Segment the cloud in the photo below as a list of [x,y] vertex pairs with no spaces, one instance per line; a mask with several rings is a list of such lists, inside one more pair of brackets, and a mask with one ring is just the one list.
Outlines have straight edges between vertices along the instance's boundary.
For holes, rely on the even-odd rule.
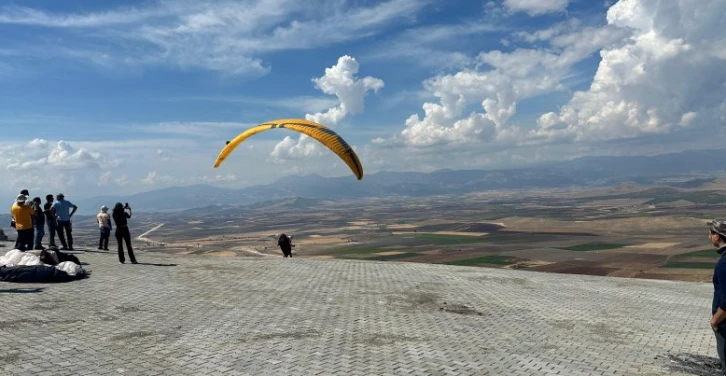
[[56,191],[84,185],[89,186],[97,186],[106,179],[106,170],[114,168],[118,163],[117,158],[108,158],[94,148],[89,148],[63,141],[51,142],[44,139],[37,138],[30,141],[22,142],[5,142],[0,145],[0,169],[4,170],[4,178],[0,180],[0,190],[7,191],[17,191],[19,186],[36,191]]
[[[510,119],[516,114],[518,101],[555,91],[565,90],[562,80],[570,74],[573,66],[603,47],[617,42],[625,35],[623,31],[608,27],[588,27],[573,31],[565,27],[546,34],[551,46],[547,48],[518,48],[510,52],[495,50],[479,54],[477,66],[452,74],[440,75],[424,81],[424,88],[433,96],[439,98],[439,103],[426,102],[423,106],[424,117],[414,114],[405,121],[405,130],[388,142],[396,142],[415,147],[427,147],[449,144],[471,144],[490,143],[509,144],[518,142],[522,133],[519,126],[510,124]],[[483,112],[472,111],[464,112],[477,102]]]
[[145,178],[140,179],[141,183],[145,184],[152,185],[156,184],[157,180],[157,172],[155,171],[151,171],[153,172],[149,172]]
[[726,72],[722,69],[726,61],[726,37],[719,31],[726,29],[726,19],[720,16],[726,13],[726,4],[722,1],[691,1],[687,0],[638,2],[629,0],[622,0],[608,9],[607,20],[611,26],[633,31],[624,43],[605,49],[601,52],[602,59],[589,90],[575,93],[571,100],[558,113],[550,112],[540,116],[537,129],[529,135],[540,142],[566,141],[593,142],[677,132],[691,132],[699,128],[717,128],[726,120]]
[[366,60],[385,60],[400,59],[408,64],[416,64],[437,69],[448,68],[460,68],[472,62],[475,58],[455,49],[456,43],[471,38],[480,38],[482,34],[487,34],[506,30],[505,28],[483,19],[454,24],[430,25],[407,29],[394,37],[388,42],[377,43],[365,57]]
[[[315,87],[327,94],[337,96],[339,104],[330,108],[326,111],[313,114],[306,114],[305,119],[331,126],[336,125],[349,115],[361,113],[364,109],[364,103],[365,97],[370,91],[377,92],[384,87],[384,82],[380,79],[369,76],[357,78],[360,66],[356,59],[347,55],[340,57],[335,65],[326,68],[323,76],[311,79]],[[276,145],[270,154],[272,161],[280,162],[290,159],[296,159],[323,154],[316,141],[305,135],[300,135],[298,142],[288,136]]]
[[223,102],[240,103],[273,107],[306,112],[315,112],[324,110],[334,106],[339,102],[335,99],[326,97],[306,96],[303,95],[284,98],[267,98],[240,96],[219,96],[197,97],[191,97],[164,99],[160,100],[167,101],[202,101]]
[[507,10],[514,13],[517,12],[525,12],[531,16],[535,16],[550,13],[562,12],[566,10],[570,0],[504,0],[504,5]]
[[99,168],[107,163],[100,153],[90,151],[84,148],[76,149],[68,142],[64,141],[60,141],[51,148],[49,144],[46,140],[40,139],[34,139],[24,147],[13,148],[15,152],[5,165],[6,170],[23,170],[41,168],[51,168],[59,171],[64,170]]
[[216,137],[222,134],[222,131],[229,130],[237,130],[244,129],[254,124],[248,123],[226,122],[188,122],[174,121],[172,122],[164,122],[148,125],[134,126],[133,128],[141,132],[160,134],[164,134],[174,136]]
[[377,92],[384,87],[384,82],[380,79],[369,76],[359,79],[355,78],[360,68],[358,62],[352,57],[346,55],[339,58],[336,65],[325,69],[325,75],[313,79],[315,86],[326,94],[334,95],[339,99],[340,104],[329,109],[325,113],[307,114],[305,119],[325,124],[335,125],[349,114],[357,114],[363,111],[364,107],[364,98],[369,91]]
[[[60,29],[59,33],[68,32],[68,38],[55,40],[50,44],[44,40],[37,40],[36,47],[27,48],[27,42],[17,48],[29,55],[38,57],[59,56],[88,62],[105,67],[144,66],[164,65],[181,69],[199,69],[217,72],[227,75],[243,75],[258,76],[270,72],[270,66],[261,61],[260,54],[283,50],[315,48],[366,37],[383,32],[390,26],[409,22],[429,1],[405,0],[389,0],[373,5],[350,6],[346,0],[328,0],[323,4],[290,0],[212,1],[155,1],[141,7],[126,7],[82,14],[50,13],[27,7],[0,7],[0,23]],[[81,28],[84,33],[72,33]]]

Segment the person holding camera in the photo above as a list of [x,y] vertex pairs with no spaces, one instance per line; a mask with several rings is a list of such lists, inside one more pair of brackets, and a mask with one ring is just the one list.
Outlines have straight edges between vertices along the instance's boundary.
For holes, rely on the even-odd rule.
[[136,264],[138,263],[135,258],[131,242],[130,232],[128,226],[128,219],[130,219],[132,215],[132,211],[127,202],[124,206],[119,201],[113,209],[112,216],[116,226],[115,236],[118,243],[118,255],[120,263],[125,263],[123,244],[125,242],[131,263]]

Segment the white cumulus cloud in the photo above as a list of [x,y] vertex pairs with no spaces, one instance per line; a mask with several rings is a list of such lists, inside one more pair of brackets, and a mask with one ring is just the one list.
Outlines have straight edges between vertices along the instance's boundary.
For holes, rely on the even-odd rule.
[[715,0],[651,0],[645,1],[621,0],[608,10],[607,21],[611,26],[633,31],[624,43],[604,49],[601,53],[602,59],[589,90],[575,93],[572,99],[557,113],[546,113],[540,117],[538,128],[529,135],[541,142],[561,140],[594,141],[628,138],[721,126],[726,119],[726,72],[723,68],[726,63],[726,37],[721,30],[726,30],[726,2]]
[[[347,55],[340,57],[335,65],[325,69],[324,75],[313,79],[314,86],[326,94],[335,95],[340,103],[326,111],[313,114],[306,114],[305,119],[333,127],[349,115],[360,114],[364,109],[364,101],[367,94],[371,91],[376,92],[384,87],[384,83],[381,79],[369,76],[361,78],[357,77],[360,67],[356,59]],[[273,161],[283,161],[287,159],[297,159],[314,155],[319,155],[323,152],[317,142],[305,135],[300,135],[297,141],[288,135],[275,146],[270,155]]]

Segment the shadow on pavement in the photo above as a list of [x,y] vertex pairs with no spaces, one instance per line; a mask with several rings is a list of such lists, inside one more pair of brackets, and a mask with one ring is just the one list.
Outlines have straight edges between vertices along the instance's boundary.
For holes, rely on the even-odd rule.
[[0,293],[16,293],[20,294],[33,293],[42,293],[44,288],[14,288],[12,289],[0,289]]
[[672,371],[680,372],[700,376],[710,376],[721,375],[721,366],[718,358],[695,354],[681,353],[668,356],[670,363],[667,367]]
[[150,263],[138,262],[137,265],[143,265],[154,266],[169,267],[173,267],[178,265],[176,264],[166,264]]

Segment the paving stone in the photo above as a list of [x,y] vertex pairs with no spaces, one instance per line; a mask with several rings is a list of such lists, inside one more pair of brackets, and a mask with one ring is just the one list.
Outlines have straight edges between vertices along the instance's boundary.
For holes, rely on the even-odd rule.
[[139,261],[172,266],[119,264],[114,254],[89,253],[77,255],[93,273],[89,279],[60,284],[34,284],[28,288],[42,288],[43,292],[22,294],[1,291],[25,285],[2,282],[0,293],[4,302],[0,315],[0,373],[4,375],[138,375],[587,375],[692,375],[669,359],[669,355],[685,354],[715,361],[715,341],[708,325],[712,288],[711,284],[541,273],[519,270],[506,270],[409,263],[342,260],[235,258],[167,255],[138,252]]

